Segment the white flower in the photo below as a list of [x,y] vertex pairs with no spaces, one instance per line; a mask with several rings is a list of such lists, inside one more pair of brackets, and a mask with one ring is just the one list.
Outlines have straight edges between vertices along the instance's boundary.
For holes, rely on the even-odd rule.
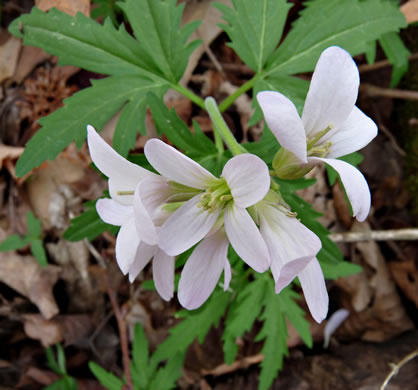
[[345,188],[353,210],[354,215],[359,221],[363,221],[367,216],[370,208],[370,192],[364,176],[353,166],[336,158],[343,156],[358,150],[368,144],[377,135],[377,128],[374,122],[355,106],[359,84],[359,72],[349,53],[338,47],[330,47],[322,53],[315,68],[301,119],[292,102],[280,93],[269,91],[260,92],[257,96],[258,101],[263,111],[267,123],[283,148],[291,152],[299,161],[302,168],[309,168],[318,163],[324,162],[336,170],[340,176]]
[[[121,270],[125,274],[129,274],[129,281],[133,281],[153,257],[153,276],[157,291],[163,299],[168,300],[173,296],[174,288],[174,256],[170,256],[163,252],[157,245],[157,231],[151,216],[143,210],[142,203],[137,201],[142,182],[146,179],[151,180],[159,180],[159,176],[128,161],[111,148],[97,133],[92,126],[88,126],[88,135],[87,139],[91,157],[98,169],[109,178],[109,191],[112,199],[99,199],[96,204],[96,208],[100,217],[104,222],[121,227],[116,240],[116,259]],[[121,195],[124,191],[127,194]]]
[[[251,267],[258,272],[267,271],[271,261],[267,247],[254,221],[246,209],[263,199],[270,187],[270,178],[267,165],[255,155],[245,154],[235,156],[227,162],[222,172],[221,178],[217,178],[199,164],[157,139],[152,139],[145,144],[145,155],[152,166],[162,175],[190,194],[195,193],[162,224],[158,236],[159,247],[169,255],[176,256],[199,243],[183,269],[179,285],[179,300],[184,307],[191,309],[199,307],[208,297],[215,287],[223,269],[225,276],[225,289],[229,285],[230,275],[230,267],[227,257],[228,243],[230,243],[240,257]],[[148,199],[154,196],[148,192]]]
[[[271,269],[275,282],[275,290],[277,294],[298,276],[310,311],[314,319],[319,323],[325,318],[328,310],[328,295],[323,274],[318,261],[315,256],[321,248],[321,241],[315,234],[306,227],[282,205],[264,199],[253,207],[256,220],[260,227],[260,231],[268,247],[272,261]],[[269,194],[270,198],[274,198],[274,194]]]

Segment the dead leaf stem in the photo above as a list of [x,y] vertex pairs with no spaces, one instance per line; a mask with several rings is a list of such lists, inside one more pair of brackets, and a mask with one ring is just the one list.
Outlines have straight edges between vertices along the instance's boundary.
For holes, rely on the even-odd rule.
[[386,377],[384,382],[380,388],[380,390],[384,390],[392,378],[397,375],[401,367],[403,366],[411,360],[418,356],[418,350],[415,350],[407,355],[403,358],[397,363],[395,364],[396,363],[391,364],[392,368],[392,369],[388,376]]
[[402,240],[418,240],[418,228],[407,228],[403,229],[383,230],[351,232],[333,233],[328,236],[335,242],[347,242],[370,241],[379,241]]

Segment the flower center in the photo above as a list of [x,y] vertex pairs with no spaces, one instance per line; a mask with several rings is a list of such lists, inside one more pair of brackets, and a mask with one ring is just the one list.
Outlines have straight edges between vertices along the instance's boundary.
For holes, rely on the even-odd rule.
[[217,208],[221,207],[225,207],[226,203],[233,199],[231,192],[224,178],[220,178],[214,182],[214,184],[210,185],[200,197],[200,201],[198,202],[197,207],[203,208],[209,212],[214,212]]

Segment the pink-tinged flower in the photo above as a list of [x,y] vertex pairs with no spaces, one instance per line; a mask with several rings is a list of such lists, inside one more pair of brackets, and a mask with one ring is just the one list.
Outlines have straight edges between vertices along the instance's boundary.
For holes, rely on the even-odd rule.
[[[359,221],[363,221],[367,216],[370,208],[370,192],[364,176],[353,166],[336,158],[349,154],[360,149],[369,143],[377,134],[377,128],[374,122],[355,106],[357,98],[359,83],[359,73],[357,67],[349,53],[338,47],[330,47],[321,54],[312,77],[310,88],[305,103],[301,119],[293,103],[283,95],[277,92],[269,91],[260,92],[257,96],[258,101],[263,111],[267,124],[285,150],[277,155],[275,171],[278,175],[284,178],[291,178],[291,171],[298,175],[302,176],[313,166],[319,163],[326,163],[338,172],[345,188],[353,210],[354,215]],[[286,149],[292,155],[285,155]]]
[[104,222],[121,227],[116,240],[116,260],[122,272],[129,275],[129,281],[133,281],[153,257],[153,276],[157,291],[163,299],[168,300],[173,296],[174,288],[174,257],[168,255],[157,246],[157,229],[151,216],[143,210],[143,206],[139,198],[139,192],[141,188],[141,183],[146,180],[160,180],[159,176],[142,168],[128,161],[111,148],[97,133],[92,126],[88,126],[88,135],[87,139],[91,157],[98,169],[109,178],[109,191],[112,199],[99,199],[96,204],[96,208],[100,217]]
[[[227,258],[228,243],[230,243],[241,258],[251,267],[258,272],[265,272],[270,265],[270,256],[266,245],[256,224],[246,209],[263,199],[270,187],[270,178],[267,165],[255,155],[245,154],[235,156],[227,162],[222,172],[221,178],[217,178],[199,164],[157,139],[152,139],[145,144],[145,155],[152,166],[163,176],[176,184],[180,191],[186,191],[190,194],[196,192],[162,223],[158,236],[158,245],[167,254],[175,256],[199,243],[183,269],[179,286],[179,301],[185,308],[192,309],[199,307],[208,297],[213,290],[223,270],[225,271],[225,288],[229,284],[230,268]],[[169,181],[168,185],[174,186]]]
[[[260,232],[268,247],[272,261],[270,266],[275,282],[275,290],[277,294],[298,276],[309,308],[314,319],[319,323],[325,318],[328,310],[328,295],[323,274],[318,261],[315,257],[321,248],[321,240],[297,219],[295,215],[277,202],[263,200],[253,207],[255,218],[260,227]],[[274,199],[274,194],[269,194],[269,197]]]

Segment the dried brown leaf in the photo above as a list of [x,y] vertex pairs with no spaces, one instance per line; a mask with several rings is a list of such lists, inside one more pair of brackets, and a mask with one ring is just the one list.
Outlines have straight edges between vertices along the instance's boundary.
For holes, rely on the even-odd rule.
[[22,50],[16,70],[11,81],[15,81],[17,84],[21,84],[24,79],[40,64],[53,57],[40,48],[33,46],[24,46]]
[[410,24],[418,21],[418,0],[411,0],[404,4],[400,7],[401,11],[404,15],[409,25]]
[[75,16],[77,12],[81,12],[87,16],[90,16],[90,0],[36,0],[35,5],[43,11],[47,11],[54,7],[73,16]]
[[39,308],[42,315],[47,319],[49,319],[58,314],[59,310],[53,295],[53,287],[59,276],[60,272],[60,268],[55,266],[49,265],[46,267],[41,267],[34,257],[30,256],[21,256],[14,253],[0,253],[0,281],[4,283],[26,297]]
[[44,347],[52,346],[57,343],[63,342],[67,345],[73,345],[85,338],[90,334],[94,326],[92,316],[86,314],[64,315],[60,315],[52,319],[47,320],[38,314],[28,314],[23,316],[24,322],[24,328],[26,333],[29,337],[40,341]]
[[7,146],[9,145],[0,144],[0,169],[1,169],[3,165],[3,161],[7,159],[15,160],[16,159],[23,153],[24,149],[23,147]]
[[0,33],[0,83],[14,75],[17,65],[20,51],[22,45],[21,40],[9,34],[7,31],[1,30]]
[[416,306],[418,309],[418,270],[416,264],[414,260],[398,262],[393,262],[389,263],[391,273],[395,281],[398,286],[404,293]]

